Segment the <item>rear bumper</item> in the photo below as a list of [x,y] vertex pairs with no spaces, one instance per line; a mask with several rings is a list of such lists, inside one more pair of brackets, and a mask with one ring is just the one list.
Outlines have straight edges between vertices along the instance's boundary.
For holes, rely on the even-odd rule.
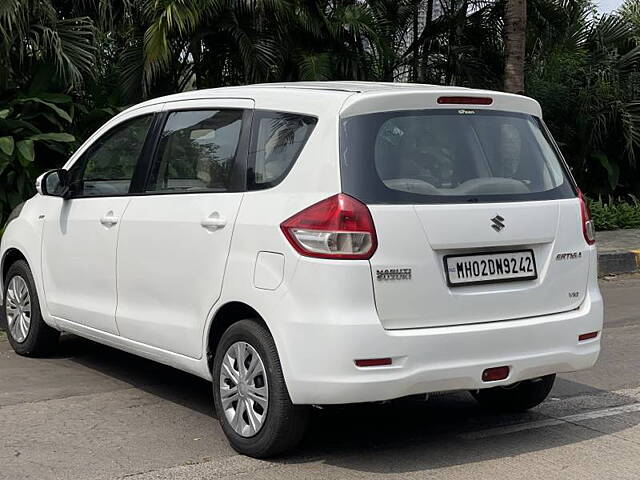
[[[414,394],[465,389],[470,390],[503,385],[548,374],[574,371],[589,368],[596,362],[600,351],[600,334],[594,339],[578,343],[579,334],[603,330],[603,302],[597,287],[591,289],[580,308],[564,313],[525,319],[471,325],[391,331],[383,329],[379,322],[362,322],[362,317],[351,323],[292,323],[288,325],[287,346],[284,357],[286,382],[293,402],[297,404],[337,404],[386,400]],[[487,383],[482,381],[481,376],[485,368],[509,365],[511,374],[504,380]],[[393,362],[391,366],[360,368],[355,366],[354,359],[391,357]]]

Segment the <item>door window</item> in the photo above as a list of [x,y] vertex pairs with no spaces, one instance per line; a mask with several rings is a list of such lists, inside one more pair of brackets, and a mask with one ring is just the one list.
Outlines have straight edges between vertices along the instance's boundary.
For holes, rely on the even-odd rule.
[[71,189],[74,197],[108,196],[128,194],[135,169],[142,152],[148,132],[154,115],[150,114],[126,121],[112,129],[91,145],[80,160],[70,169]]
[[179,192],[221,192],[228,191],[231,183],[231,175],[237,152],[242,124],[243,111],[236,109],[215,110],[177,111],[169,114],[161,137],[157,155],[154,162],[147,191],[164,193]]

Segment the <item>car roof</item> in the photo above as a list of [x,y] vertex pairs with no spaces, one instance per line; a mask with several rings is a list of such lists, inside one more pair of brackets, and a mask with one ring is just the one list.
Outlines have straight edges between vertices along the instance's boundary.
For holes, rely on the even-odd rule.
[[191,100],[202,100],[220,98],[247,99],[255,102],[255,108],[272,109],[318,115],[333,113],[346,116],[379,111],[438,107],[437,98],[442,95],[479,96],[493,98],[494,102],[491,106],[473,106],[477,109],[501,109],[541,116],[540,105],[534,100],[527,97],[488,90],[472,89],[464,87],[392,82],[340,81],[315,81],[311,82],[286,82],[224,87],[189,91],[149,100],[134,106],[130,110],[158,104]]
[[146,105],[170,101],[191,100],[222,97],[246,98],[253,95],[277,94],[288,95],[294,90],[309,90],[333,94],[342,97],[358,93],[365,93],[387,91],[410,90],[414,91],[435,90],[460,90],[467,91],[471,90],[464,87],[452,87],[425,84],[390,82],[344,81],[309,81],[307,82],[286,82],[253,84],[242,86],[232,86],[188,91],[155,98],[147,101],[139,105]]
[[405,89],[414,90],[430,90],[439,89],[462,90],[469,90],[464,87],[446,87],[428,84],[393,82],[350,81],[311,81],[309,82],[291,82],[269,83],[253,85],[253,87],[268,88],[287,88],[317,90],[342,92],[359,93],[363,93],[384,91]]

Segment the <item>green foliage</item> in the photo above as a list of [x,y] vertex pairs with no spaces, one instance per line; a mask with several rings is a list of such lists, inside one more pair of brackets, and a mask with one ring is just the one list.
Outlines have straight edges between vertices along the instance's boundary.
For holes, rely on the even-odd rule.
[[[502,89],[504,46],[503,20],[505,0],[348,0],[340,1],[318,0],[119,0],[115,1],[1,0],[0,5],[0,225],[12,207],[33,193],[33,179],[45,169],[61,166],[72,148],[124,107],[152,97],[191,89],[276,81],[315,80],[358,80],[403,81]],[[584,191],[593,196],[640,194],[640,2],[626,0],[618,12],[605,16],[598,14],[592,0],[528,0],[526,94],[540,101],[547,123]],[[441,14],[430,15],[427,5],[435,4]],[[607,206],[617,211],[627,207]]]
[[69,146],[76,138],[63,130],[69,129],[72,120],[71,98],[65,95],[44,93],[38,96],[24,95],[15,96],[0,104],[0,225],[2,225],[13,209],[26,198],[35,193],[35,180],[43,171],[61,165],[69,154]]
[[538,0],[546,5],[546,9],[553,13],[553,23],[540,31],[528,62],[527,94],[537,99],[542,105],[546,120],[582,188],[592,195],[636,193],[640,191],[638,156],[640,149],[640,49],[638,26],[626,15],[596,15],[589,1],[558,2],[547,0]]
[[538,0],[549,12],[553,12],[553,24],[540,29],[531,52],[527,82],[527,94],[537,99],[542,105],[546,120],[582,188],[592,195],[636,193],[640,191],[640,179],[637,160],[640,149],[640,44],[637,38],[640,30],[624,16],[612,15],[596,16],[589,1],[558,2],[547,0]]
[[68,17],[60,9],[65,2],[33,0],[3,0],[0,4],[0,88],[11,88],[26,84],[37,65],[47,64],[53,67],[59,80],[63,83],[75,87],[81,86],[84,78],[93,76],[94,46],[95,31],[93,21],[87,17]]
[[589,205],[594,222],[597,230],[635,229],[640,228],[640,204],[632,198],[633,202],[627,202],[619,199],[617,200],[610,199],[607,203],[600,199],[590,201]]

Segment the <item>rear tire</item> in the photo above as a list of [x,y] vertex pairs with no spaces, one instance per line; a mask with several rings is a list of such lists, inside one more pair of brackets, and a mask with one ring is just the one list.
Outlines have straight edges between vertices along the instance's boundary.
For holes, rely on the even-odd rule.
[[491,388],[471,391],[474,398],[483,406],[501,412],[521,412],[532,408],[542,403],[548,396],[553,386],[556,375],[552,374],[539,378],[523,381],[513,386]]
[[16,353],[23,356],[34,357],[47,355],[53,351],[57,345],[60,333],[45,323],[42,318],[37,291],[31,271],[27,263],[22,259],[12,264],[3,283],[4,288],[2,309],[9,342]]
[[[308,407],[293,405],[286,386],[274,340],[267,329],[256,321],[250,320],[241,320],[228,328],[224,333],[217,347],[212,371],[214,400],[216,412],[225,434],[233,449],[242,454],[256,458],[266,458],[285,453],[298,445],[305,433],[309,414]],[[260,373],[256,377],[246,373],[257,369]],[[255,402],[255,392],[260,392],[260,402]],[[241,366],[237,360],[239,358],[246,359]],[[241,412],[237,417],[234,412]],[[223,393],[225,398],[223,407]]]

